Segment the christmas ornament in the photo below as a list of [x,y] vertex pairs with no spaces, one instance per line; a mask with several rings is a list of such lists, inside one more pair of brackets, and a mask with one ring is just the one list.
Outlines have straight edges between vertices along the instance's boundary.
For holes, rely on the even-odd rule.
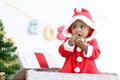
[[84,43],[85,39],[83,37],[78,35],[77,37],[76,35],[76,41],[83,41]]
[[64,28],[65,28],[64,24],[62,27],[61,25],[58,29],[57,39],[62,40],[64,40],[68,37],[65,37],[62,33]]
[[5,80],[5,72],[0,72],[0,80]]
[[53,25],[48,25],[50,24],[46,25],[43,32],[44,34],[44,38],[49,41],[54,40],[56,36],[56,30]]
[[33,20],[29,22],[29,32],[32,34],[38,35],[40,32],[40,25],[38,21],[37,20]]

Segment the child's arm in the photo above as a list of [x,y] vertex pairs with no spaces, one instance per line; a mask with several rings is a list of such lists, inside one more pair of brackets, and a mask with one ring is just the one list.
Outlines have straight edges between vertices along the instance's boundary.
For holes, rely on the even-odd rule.
[[63,44],[61,44],[59,48],[59,53],[62,55],[60,56],[67,57],[73,53],[74,47],[75,46],[70,46],[69,44],[69,40],[71,39],[66,39]]
[[69,46],[74,46],[75,44],[76,35],[73,35],[69,40],[68,42]]
[[98,44],[96,40],[97,39],[94,39],[88,42],[84,42],[79,40],[80,41],[75,41],[75,43],[78,47],[84,51],[84,57],[89,58],[93,58],[94,59],[98,57],[100,53],[100,48],[99,50]]
[[84,53],[84,57],[94,59],[98,58],[98,56],[99,56],[101,51],[100,50],[98,46],[98,44],[96,40],[97,39],[94,39],[92,40],[87,43],[88,45],[87,53]]

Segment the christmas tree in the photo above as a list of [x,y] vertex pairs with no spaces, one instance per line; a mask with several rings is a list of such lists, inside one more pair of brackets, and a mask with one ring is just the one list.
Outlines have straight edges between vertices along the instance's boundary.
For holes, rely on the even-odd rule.
[[0,72],[3,73],[4,71],[5,75],[5,80],[13,80],[13,78],[11,76],[15,74],[16,74],[17,70],[21,69],[20,68],[20,66],[18,62],[17,64],[17,60],[18,58],[16,53],[17,47],[17,45],[16,47],[12,38],[6,36],[6,32],[4,31],[4,27],[2,22],[0,19]]

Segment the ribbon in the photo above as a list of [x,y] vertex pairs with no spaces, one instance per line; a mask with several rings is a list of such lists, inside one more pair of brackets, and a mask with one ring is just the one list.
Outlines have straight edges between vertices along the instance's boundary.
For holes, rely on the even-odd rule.
[[49,68],[48,64],[44,55],[42,54],[44,53],[37,53],[35,52],[36,57],[38,61],[41,68]]

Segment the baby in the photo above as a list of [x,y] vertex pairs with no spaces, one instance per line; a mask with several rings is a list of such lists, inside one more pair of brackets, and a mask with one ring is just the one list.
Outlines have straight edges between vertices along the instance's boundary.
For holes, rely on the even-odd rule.
[[65,62],[61,70],[60,71],[60,72],[71,73],[91,73],[95,74],[100,72],[98,70],[97,68],[94,60],[98,58],[100,54],[100,49],[99,49],[97,40],[95,38],[96,32],[97,32],[95,28],[94,23],[91,16],[89,11],[83,8],[82,7],[81,11],[77,11],[76,7],[74,10],[74,15],[73,15],[69,25],[67,26],[66,31],[68,32],[68,36],[65,40],[64,43],[59,46],[59,52],[61,56],[65,58]]

